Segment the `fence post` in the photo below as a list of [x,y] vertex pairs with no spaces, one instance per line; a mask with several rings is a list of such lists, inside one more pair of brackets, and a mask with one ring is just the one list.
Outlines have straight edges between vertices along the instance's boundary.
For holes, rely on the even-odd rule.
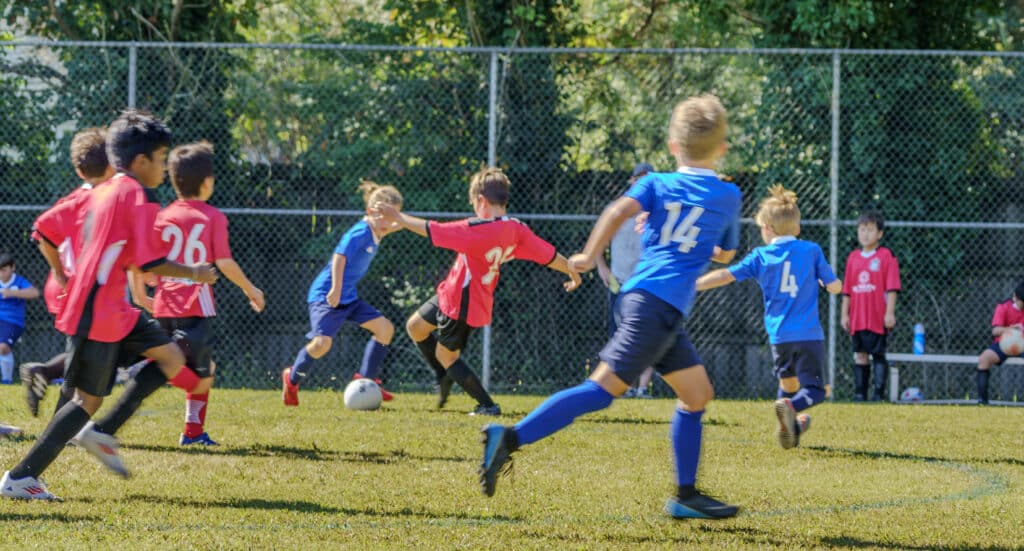
[[[497,107],[498,55],[496,51],[491,51],[489,69],[488,126],[488,143],[487,160],[488,166],[495,166],[496,162]],[[492,333],[490,323],[483,328],[482,373],[482,383],[485,389],[490,389],[491,349]]]
[[[832,67],[831,122],[830,188],[830,232],[829,257],[831,265],[838,271],[838,213],[839,173],[840,91],[840,55],[838,49],[832,53]],[[829,293],[828,371],[828,380],[833,390],[831,400],[835,395],[837,320],[837,296]]]
[[137,67],[137,53],[138,47],[133,43],[129,48],[128,73],[128,86],[127,107],[130,109],[134,108],[136,104]]

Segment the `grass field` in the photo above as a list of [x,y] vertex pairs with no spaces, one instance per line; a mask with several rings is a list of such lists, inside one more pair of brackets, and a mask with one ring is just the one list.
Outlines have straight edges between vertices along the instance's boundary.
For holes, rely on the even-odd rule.
[[[433,396],[407,393],[377,412],[345,411],[339,392],[302,392],[300,409],[284,409],[276,391],[216,390],[207,422],[212,436],[225,444],[216,449],[180,449],[176,444],[182,417],[181,393],[167,388],[154,396],[120,434],[133,479],[117,479],[81,449],[68,449],[44,475],[52,491],[67,500],[61,504],[0,500],[0,545],[6,547],[193,548],[549,548],[651,548],[1024,549],[1024,408],[827,404],[812,410],[814,424],[797,449],[785,451],[776,445],[770,402],[715,401],[705,418],[705,446],[698,483],[711,494],[742,506],[741,516],[724,521],[674,521],[661,512],[663,501],[674,490],[667,422],[674,404],[668,400],[625,400],[515,454],[514,474],[500,481],[496,497],[484,498],[476,485],[481,419],[465,415],[471,404],[464,395],[455,394],[446,411],[433,410]],[[0,464],[9,470],[44,426],[44,419],[27,419],[19,387],[0,387],[0,420],[23,426],[28,437],[0,443]],[[516,421],[543,398],[500,396],[506,422]],[[54,391],[44,407],[52,411]]]

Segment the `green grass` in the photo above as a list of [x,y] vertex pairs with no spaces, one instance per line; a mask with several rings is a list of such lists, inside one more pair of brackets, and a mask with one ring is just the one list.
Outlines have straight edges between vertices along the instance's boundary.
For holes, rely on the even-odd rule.
[[[577,549],[653,547],[658,548],[1021,549],[1024,537],[1024,408],[828,404],[812,409],[813,425],[798,449],[784,451],[777,446],[770,402],[726,401],[714,402],[705,418],[705,436],[699,483],[707,492],[742,506],[741,517],[722,521],[675,521],[662,514],[662,504],[675,488],[667,430],[673,403],[667,400],[625,400],[517,453],[512,477],[500,479],[496,496],[488,500],[478,490],[479,430],[484,420],[465,415],[471,404],[463,394],[454,395],[446,411],[433,410],[433,396],[407,393],[377,412],[345,411],[339,392],[302,392],[302,407],[285,409],[275,391],[216,390],[207,428],[224,445],[215,449],[180,449],[176,444],[183,416],[180,391],[164,389],[120,433],[133,479],[124,481],[105,471],[85,451],[68,448],[44,475],[52,491],[66,499],[62,504],[0,500],[0,546],[131,548],[178,547],[211,548],[520,548]],[[44,426],[44,419],[26,419],[20,387],[1,387],[0,421],[22,425],[29,437],[0,443],[0,462],[6,470],[21,457]],[[543,398],[500,396],[507,423],[519,419]],[[52,390],[45,409],[52,410]]]

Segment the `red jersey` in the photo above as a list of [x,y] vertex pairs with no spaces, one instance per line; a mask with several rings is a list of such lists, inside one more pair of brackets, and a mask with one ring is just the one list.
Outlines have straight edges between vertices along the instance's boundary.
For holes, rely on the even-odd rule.
[[132,176],[120,173],[92,190],[86,197],[84,213],[80,226],[82,248],[76,260],[75,270],[68,282],[65,306],[57,317],[56,328],[68,335],[85,336],[91,340],[102,342],[118,342],[128,335],[138,320],[140,312],[127,302],[126,291],[127,281],[126,272],[132,265],[147,269],[166,261],[152,231],[160,205]]
[[858,249],[850,253],[847,259],[842,294],[849,296],[850,334],[863,330],[867,330],[877,334],[886,334],[884,319],[886,308],[886,293],[901,290],[898,262],[889,249],[879,246],[875,251],[866,254]]
[[[1020,326],[1024,325],[1024,312],[1018,309],[1012,298],[999,304],[995,308],[992,320],[992,327],[1001,327]],[[995,337],[994,342],[999,342],[1001,337]]]
[[541,264],[549,264],[556,258],[557,252],[554,246],[535,235],[526,225],[512,218],[501,217],[494,219],[481,219],[473,218],[448,223],[428,222],[427,227],[428,236],[435,246],[450,249],[459,253],[448,275],[436,288],[439,308],[449,318],[463,320],[471,327],[483,327],[491,322],[494,292],[498,282],[500,265],[514,258],[532,261]]
[[[34,223],[32,236],[35,240],[44,239],[56,248],[59,254],[65,277],[69,279],[73,272],[76,252],[81,250],[80,235],[77,229],[80,216],[85,215],[81,208],[92,186],[85,184],[60,199],[49,209],[39,216]],[[56,316],[62,309],[65,290],[57,281],[51,269],[48,275],[44,288],[44,301],[49,312]]]
[[[224,214],[214,207],[201,200],[179,200],[172,203],[158,214],[155,226],[160,239],[164,243],[166,255],[169,260],[191,266],[214,262],[218,260],[231,258],[228,236],[228,223]],[[212,287],[208,284],[201,284],[188,279],[160,277],[154,300],[154,316],[158,318],[213,317],[216,313]]]

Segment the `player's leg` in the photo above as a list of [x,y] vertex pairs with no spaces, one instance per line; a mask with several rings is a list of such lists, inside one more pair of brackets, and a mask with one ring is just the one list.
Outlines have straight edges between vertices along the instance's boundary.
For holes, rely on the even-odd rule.
[[50,381],[63,378],[67,354],[63,352],[42,363],[32,362],[24,363],[19,366],[19,374],[25,390],[26,402],[33,416],[38,416],[38,405],[45,397]]
[[[12,384],[14,371],[14,357],[11,343],[7,342],[0,342],[0,383],[5,384]],[[4,324],[7,325],[14,326],[10,324]]]
[[436,356],[441,365],[446,367],[448,378],[459,386],[477,402],[475,409],[469,415],[501,415],[500,407],[493,400],[478,377],[460,357],[461,351],[472,332],[472,328],[454,320],[441,320],[438,333],[439,340],[435,349]]
[[870,369],[868,350],[862,342],[862,338],[866,331],[858,331],[852,335],[851,340],[854,352],[854,363],[853,367],[854,375],[854,401],[865,401],[868,397],[868,385],[870,377]]
[[638,379],[635,395],[638,398],[650,398],[650,387],[652,379],[653,379],[654,371],[653,367],[649,367],[644,369]]
[[324,301],[308,303],[308,310],[311,329],[305,336],[311,340],[299,350],[291,366],[285,368],[282,373],[282,399],[285,406],[298,406],[298,388],[317,360],[327,354],[331,349],[334,337],[348,318],[349,310],[344,306],[332,307]]
[[[379,385],[383,385],[380,375],[382,363],[388,352],[394,333],[394,326],[390,321],[370,306],[366,305],[367,309],[371,310],[376,315],[363,322],[357,321],[365,316],[354,316],[353,318],[363,328],[371,332],[372,336],[366,344],[359,371],[354,378],[366,378],[374,380]],[[393,395],[381,387],[382,398],[385,402],[393,400]]]
[[215,446],[219,444],[211,438],[205,430],[205,423],[209,400],[209,395],[214,383],[216,365],[211,358],[208,365],[208,376],[201,377],[197,386],[191,392],[186,393],[185,426],[178,445],[191,445],[196,444],[206,446]]
[[978,363],[976,373],[976,383],[978,398],[978,404],[983,405],[989,403],[989,380],[992,367],[1003,363],[1007,357],[1002,351],[997,344],[992,344],[979,355]]
[[434,295],[409,317],[406,323],[406,330],[429,367],[434,371],[438,392],[438,400],[437,405],[439,409],[444,407],[447,401],[454,382],[447,374],[447,370],[438,360],[436,354],[437,340],[433,332],[437,329],[437,316],[439,309],[436,295]]
[[185,424],[179,440],[180,445],[198,444],[203,445],[218,445],[207,434],[204,427],[210,391],[214,381],[214,364],[212,358],[212,334],[211,319],[203,317],[189,317],[185,318],[162,318],[158,320],[161,326],[172,338],[184,355],[186,369],[181,370],[194,373],[197,379],[192,388],[186,390],[185,399]]
[[773,372],[780,382],[780,391],[784,396],[775,401],[775,413],[779,423],[778,438],[781,446],[785,449],[798,445],[800,436],[809,426],[810,417],[799,413],[823,401],[826,397],[822,367],[825,362],[824,341],[801,341],[773,345],[772,349],[775,362]]

